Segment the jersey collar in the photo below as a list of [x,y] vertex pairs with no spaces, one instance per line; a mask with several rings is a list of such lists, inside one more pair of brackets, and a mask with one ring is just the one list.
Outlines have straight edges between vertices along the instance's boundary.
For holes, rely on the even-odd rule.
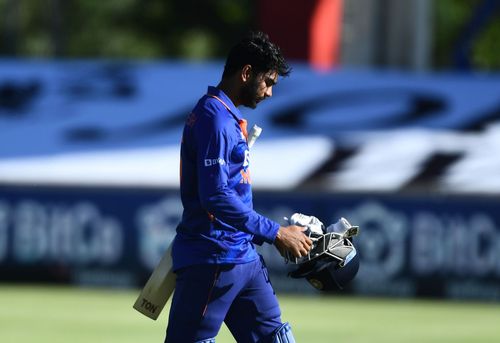
[[208,87],[207,95],[215,98],[223,104],[228,110],[236,119],[238,122],[242,120],[243,119],[240,111],[234,105],[230,98],[221,90],[215,87],[211,86]]

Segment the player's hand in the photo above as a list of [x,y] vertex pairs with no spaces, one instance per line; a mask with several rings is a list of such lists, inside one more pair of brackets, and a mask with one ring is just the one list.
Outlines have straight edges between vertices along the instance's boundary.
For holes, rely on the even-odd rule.
[[312,246],[312,240],[303,233],[307,228],[305,227],[294,225],[284,227],[280,227],[275,240],[275,244],[280,253],[283,255],[285,251],[291,252],[293,256],[297,257],[301,257],[306,255],[310,250]]

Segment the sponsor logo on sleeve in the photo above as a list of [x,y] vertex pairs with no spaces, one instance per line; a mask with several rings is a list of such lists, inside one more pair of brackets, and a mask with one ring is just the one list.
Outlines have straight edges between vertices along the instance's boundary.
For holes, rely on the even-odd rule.
[[218,159],[205,159],[204,162],[204,166],[207,167],[218,165],[222,165],[221,166],[225,165],[225,163],[224,159],[220,158],[216,158]]

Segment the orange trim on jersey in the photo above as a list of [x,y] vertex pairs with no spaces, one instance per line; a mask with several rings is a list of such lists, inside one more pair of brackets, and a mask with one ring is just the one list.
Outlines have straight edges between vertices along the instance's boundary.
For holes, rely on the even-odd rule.
[[209,94],[207,95],[216,99],[222,103],[226,108],[227,110],[231,112],[231,109],[230,108],[223,100],[216,96],[211,94]]
[[240,119],[239,121],[239,125],[246,140],[247,139],[248,141],[247,123],[247,120],[243,119]]
[[240,183],[246,184],[250,184],[252,183],[251,180],[250,171],[248,168],[246,171],[242,169],[241,171],[240,169],[240,173],[242,177],[242,180],[241,178]]
[[[246,140],[247,139],[248,141],[247,122],[245,119],[239,119],[239,125]],[[219,101],[225,106],[228,111],[232,113],[231,109],[230,108],[223,100],[216,96],[211,94],[206,94],[209,96],[214,98]]]

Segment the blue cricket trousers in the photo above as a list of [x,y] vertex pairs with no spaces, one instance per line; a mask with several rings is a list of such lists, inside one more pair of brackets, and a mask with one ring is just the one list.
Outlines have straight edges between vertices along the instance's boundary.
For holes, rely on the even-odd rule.
[[171,305],[165,342],[172,343],[190,343],[207,340],[216,336],[224,321],[238,343],[254,342],[269,342],[274,331],[282,325],[280,308],[275,294],[269,279],[266,267],[262,258],[244,264],[212,264],[196,265],[180,269],[177,273],[176,287]]

